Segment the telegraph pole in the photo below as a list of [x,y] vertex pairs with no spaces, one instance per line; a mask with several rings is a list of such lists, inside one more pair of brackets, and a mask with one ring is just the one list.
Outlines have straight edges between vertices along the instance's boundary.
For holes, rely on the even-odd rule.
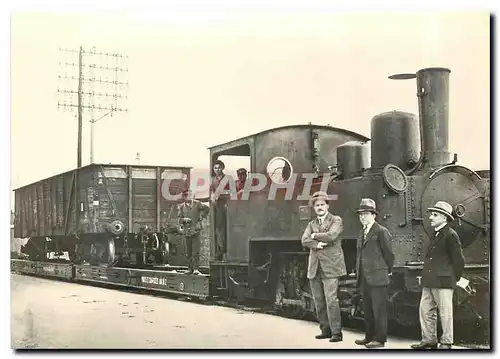
[[77,168],[80,168],[82,163],[82,148],[81,150],[82,144],[82,84],[83,80],[82,69],[83,64],[82,63],[82,53],[83,49],[80,45],[79,54],[79,59],[78,66],[79,70],[78,83],[78,95],[77,93],[78,101],[78,134],[77,157]]
[[[97,52],[94,48],[87,50],[80,46],[79,50],[64,49],[60,49],[61,52],[73,54],[78,53],[78,59],[77,63],[68,61],[60,62],[60,64],[70,68],[77,68],[78,72],[77,76],[67,74],[66,70],[63,75],[58,76],[59,81],[78,81],[77,86],[69,85],[69,90],[65,85],[63,89],[58,88],[57,93],[63,97],[63,101],[58,100],[58,109],[71,110],[77,109],[78,125],[77,164],[77,168],[80,168],[82,164],[82,145],[83,109],[89,110],[90,134],[90,164],[94,161],[94,124],[109,115],[112,117],[114,112],[127,112],[126,108],[118,106],[118,100],[127,99],[127,97],[118,93],[124,87],[128,86],[128,82],[118,80],[119,75],[128,71],[122,62],[129,57],[116,53]],[[114,60],[113,64],[106,63],[100,64],[106,60],[109,62]],[[95,75],[96,70],[100,71],[98,79]],[[77,98],[76,105],[74,102],[74,94]],[[96,100],[100,100],[96,106],[95,102]],[[84,104],[84,97],[86,101],[88,103]],[[77,87],[76,92],[73,87]]]
[[[118,95],[118,86],[128,86],[127,82],[118,81],[118,72],[128,71],[117,64],[119,59],[128,58],[117,53],[110,53],[96,52],[94,48],[88,52],[81,45],[78,50],[60,49],[61,52],[74,56],[78,53],[78,61],[60,61],[60,65],[65,65],[64,74],[58,75],[58,95],[63,97],[62,101],[58,100],[58,109],[71,110],[77,109],[78,126],[77,135],[77,167],[74,172],[73,181],[73,189],[70,200],[75,205],[75,233],[79,233],[80,223],[80,211],[83,211],[83,204],[79,195],[79,170],[82,165],[82,145],[83,109],[90,110],[91,138],[90,163],[93,163],[94,124],[106,116],[119,111],[127,111],[127,109],[118,107],[117,99],[128,98],[122,95]],[[92,63],[90,59],[99,60],[114,58],[115,62],[114,66],[103,65]],[[64,86],[60,90],[61,81],[77,81],[77,85],[73,84],[67,84],[69,89]],[[77,76],[67,74],[67,68],[77,69]],[[113,71],[114,75],[110,81],[108,76],[102,77],[106,71]],[[104,87],[109,86],[103,91],[96,92],[95,84]],[[98,79],[93,75],[97,68],[101,73]],[[95,99],[105,99],[102,103],[95,105]],[[69,233],[69,227],[66,223],[64,232]],[[84,104],[84,96],[86,96],[89,104]],[[76,94],[76,104],[73,102]],[[99,118],[95,117],[96,111]]]

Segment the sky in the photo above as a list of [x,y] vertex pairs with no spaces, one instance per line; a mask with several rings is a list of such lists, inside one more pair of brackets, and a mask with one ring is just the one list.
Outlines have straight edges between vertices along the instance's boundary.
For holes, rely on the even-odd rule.
[[[128,110],[101,119],[94,127],[94,162],[106,163],[135,164],[139,152],[141,165],[183,165],[206,168],[209,163],[208,147],[274,127],[309,123],[345,128],[370,137],[370,119],[378,113],[395,110],[418,113],[415,80],[391,81],[388,76],[395,73],[414,72],[425,67],[437,66],[451,68],[450,84],[449,151],[458,154],[459,163],[475,170],[490,168],[490,20],[488,12],[417,12],[341,13],[337,11],[224,10],[214,7],[210,9],[189,10],[172,8],[162,12],[96,13],[16,13],[11,19],[11,189],[75,168],[77,159],[77,113],[58,109],[58,89],[76,90],[76,82],[58,80],[58,76],[75,70],[63,64],[76,61],[75,55],[59,50],[84,48],[104,52],[116,52],[129,57],[122,65],[129,70],[120,78],[129,83],[119,92],[128,98],[119,105]],[[85,110],[83,136],[83,165],[89,164],[90,142],[90,114]],[[105,65],[104,60],[95,60],[98,65]]]

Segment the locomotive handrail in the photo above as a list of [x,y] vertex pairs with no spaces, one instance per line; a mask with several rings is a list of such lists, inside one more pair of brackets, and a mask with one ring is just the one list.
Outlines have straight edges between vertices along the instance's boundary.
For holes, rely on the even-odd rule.
[[452,168],[459,168],[469,172],[477,177],[477,179],[482,179],[476,172],[466,167],[460,165],[450,164],[451,165],[446,165],[442,167],[439,168],[430,174],[429,177],[431,179],[440,172],[447,169]]

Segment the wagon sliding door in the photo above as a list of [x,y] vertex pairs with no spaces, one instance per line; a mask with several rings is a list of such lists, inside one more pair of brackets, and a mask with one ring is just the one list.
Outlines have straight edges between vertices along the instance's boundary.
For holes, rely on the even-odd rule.
[[149,228],[157,228],[157,197],[158,193],[157,178],[157,168],[130,168],[131,180],[131,209],[131,218],[129,218],[132,233],[138,233],[143,225]]

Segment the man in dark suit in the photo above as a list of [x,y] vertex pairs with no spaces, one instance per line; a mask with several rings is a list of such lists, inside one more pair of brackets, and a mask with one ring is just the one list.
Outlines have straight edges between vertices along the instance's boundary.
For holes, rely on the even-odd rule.
[[434,230],[434,235],[426,252],[421,281],[422,291],[419,309],[422,338],[421,343],[412,345],[412,349],[437,349],[437,321],[436,308],[439,312],[443,332],[441,337],[439,349],[451,349],[453,342],[453,294],[456,283],[461,277],[464,269],[464,256],[458,234],[448,224],[454,220],[452,215],[453,209],[449,203],[439,200],[434,207],[428,208],[430,212],[430,223]]
[[209,211],[209,207],[194,198],[193,193],[189,190],[184,190],[182,194],[184,202],[178,206],[178,221],[183,227],[183,233],[186,239],[187,254],[189,262],[189,269],[184,273],[189,274],[200,274],[199,269],[199,259],[201,242],[200,235],[202,228],[202,220],[208,216]]
[[330,342],[338,342],[343,340],[341,322],[341,313],[337,293],[340,276],[346,275],[346,269],[343,252],[341,245],[341,240],[339,236],[343,229],[342,219],[329,212],[328,195],[321,191],[313,194],[308,205],[313,207],[317,217],[309,222],[302,236],[302,245],[310,249],[307,278],[309,279],[321,332],[316,338],[321,339],[330,338]]
[[387,229],[375,221],[376,216],[378,213],[375,202],[371,199],[367,198],[363,198],[357,211],[363,228],[357,242],[357,258],[356,262],[357,284],[362,293],[366,331],[364,339],[356,340],[355,343],[359,345],[364,345],[368,348],[373,348],[384,347],[387,340],[387,310],[388,288],[390,281],[389,274],[391,273],[394,260],[391,243],[392,239],[391,235]]

